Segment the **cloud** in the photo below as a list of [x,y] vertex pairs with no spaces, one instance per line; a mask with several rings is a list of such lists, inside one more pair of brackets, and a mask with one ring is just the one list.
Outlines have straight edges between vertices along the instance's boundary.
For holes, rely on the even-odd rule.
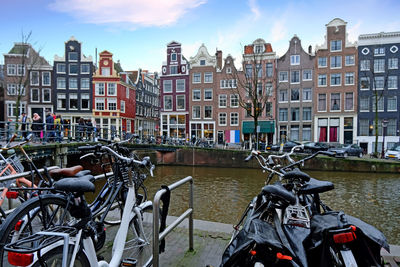
[[287,29],[285,25],[286,24],[285,20],[276,20],[273,25],[271,29],[271,34],[272,40],[273,42],[277,42],[282,40],[286,38],[287,33]]
[[57,11],[69,14],[87,23],[102,24],[129,24],[131,28],[153,26],[167,26],[175,24],[188,11],[206,3],[206,0],[122,0],[115,0],[111,1],[107,0],[55,0],[50,4],[50,8]]
[[250,8],[250,9],[254,16],[254,18],[256,21],[259,17],[260,18],[261,13],[258,5],[256,1],[257,0],[249,0],[249,3],[248,1]]
[[362,23],[361,21],[358,21],[357,24],[353,25],[347,29],[348,37],[348,41],[353,42],[357,41],[360,34],[361,27]]

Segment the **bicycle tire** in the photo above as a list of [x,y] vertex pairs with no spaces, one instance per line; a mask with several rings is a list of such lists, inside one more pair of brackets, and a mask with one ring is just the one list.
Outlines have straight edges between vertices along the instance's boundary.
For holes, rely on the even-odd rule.
[[[63,246],[59,246],[53,249],[52,249],[45,253],[42,257],[43,261],[46,262],[47,266],[60,266],[62,265],[63,255]],[[81,250],[77,253],[74,263],[74,267],[85,267],[90,266],[90,263],[85,253]],[[68,251],[68,258],[70,258],[72,254],[74,248],[71,244]],[[34,267],[40,267],[42,266],[39,261],[37,261],[31,266]]]
[[65,196],[52,194],[48,194],[33,198],[23,203],[15,209],[13,213],[9,214],[0,229],[0,267],[5,266],[9,266],[7,257],[8,253],[3,249],[4,245],[35,233],[39,231],[45,230],[52,226],[61,225],[68,225],[72,224],[74,219],[70,216],[69,211],[66,210],[67,204],[67,200]]

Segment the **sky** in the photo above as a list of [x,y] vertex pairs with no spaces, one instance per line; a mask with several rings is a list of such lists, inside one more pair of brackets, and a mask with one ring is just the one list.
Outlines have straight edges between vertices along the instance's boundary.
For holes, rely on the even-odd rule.
[[[166,59],[166,45],[173,40],[182,43],[183,55],[187,58],[194,57],[203,42],[212,56],[217,49],[222,50],[224,58],[230,53],[236,60],[236,65],[240,64],[243,47],[260,37],[270,44],[279,57],[284,55],[288,49],[289,41],[295,34],[301,39],[303,48],[307,51],[309,45],[323,45],[326,31],[325,25],[335,18],[340,18],[347,22],[347,29],[350,41],[356,41],[359,34],[396,31],[400,31],[400,0],[337,0],[333,1],[323,0],[156,0],[0,0],[0,54],[8,53],[14,42],[21,42],[23,37],[31,33],[29,41],[36,50],[40,50],[41,55],[53,65],[54,55],[63,56],[64,50],[64,42],[73,36],[82,43],[83,54],[95,58],[96,48],[99,53],[105,49],[114,54],[114,61],[120,60],[123,70],[135,70],[139,68],[147,70],[160,72],[162,64]],[[0,57],[0,63],[4,63],[4,57]]]

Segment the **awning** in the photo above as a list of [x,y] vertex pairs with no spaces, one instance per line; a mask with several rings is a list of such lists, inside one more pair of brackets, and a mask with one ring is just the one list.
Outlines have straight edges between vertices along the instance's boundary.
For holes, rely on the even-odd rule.
[[[260,133],[273,133],[275,132],[275,128],[274,121],[258,121],[258,126],[260,126]],[[255,133],[254,128],[254,121],[243,121],[242,124],[242,133],[245,134],[250,134]]]

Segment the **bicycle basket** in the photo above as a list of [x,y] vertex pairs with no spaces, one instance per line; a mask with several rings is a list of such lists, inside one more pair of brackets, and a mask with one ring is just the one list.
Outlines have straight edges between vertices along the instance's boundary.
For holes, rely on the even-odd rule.
[[8,158],[7,157],[7,162],[11,164],[15,170],[16,172],[21,173],[24,171],[24,168],[19,158],[15,153],[14,155],[13,155]]

